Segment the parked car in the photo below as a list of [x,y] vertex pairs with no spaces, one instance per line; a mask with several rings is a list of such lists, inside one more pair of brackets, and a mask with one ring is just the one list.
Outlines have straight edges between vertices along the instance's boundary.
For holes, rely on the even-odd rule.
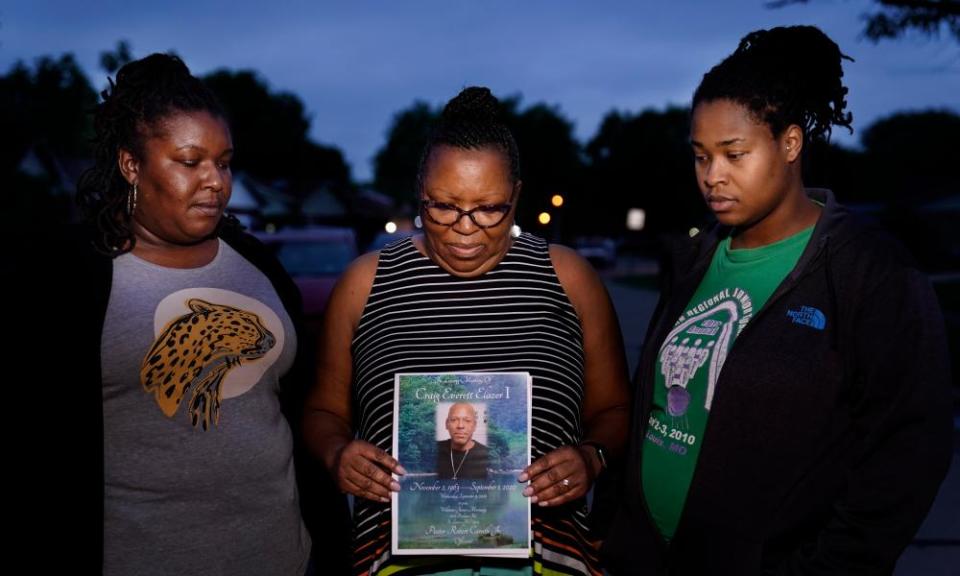
[[411,230],[399,230],[391,233],[389,232],[383,231],[377,234],[367,247],[365,252],[370,252],[379,250],[383,248],[387,245],[397,240],[422,233],[412,228]]
[[334,284],[340,275],[358,255],[354,231],[348,227],[316,227],[284,229],[274,233],[254,232],[255,236],[274,251],[275,255],[297,284],[303,297],[304,311],[309,322],[315,326],[325,308]]
[[616,263],[617,251],[617,242],[611,238],[605,237],[581,237],[574,240],[574,248],[579,254],[590,262],[596,269],[605,269],[613,267]]

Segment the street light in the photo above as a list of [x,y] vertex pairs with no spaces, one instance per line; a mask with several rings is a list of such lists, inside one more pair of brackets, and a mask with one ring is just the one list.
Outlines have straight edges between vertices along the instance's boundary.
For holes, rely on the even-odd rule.
[[551,215],[547,212],[541,212],[538,217],[538,220],[540,224],[545,225],[549,224],[551,220]]
[[564,200],[563,196],[559,194],[554,194],[551,199],[551,204],[555,207],[559,208],[564,204]]
[[640,208],[633,208],[628,211],[626,225],[628,230],[635,231],[643,230],[645,226],[645,219],[646,217],[645,210]]

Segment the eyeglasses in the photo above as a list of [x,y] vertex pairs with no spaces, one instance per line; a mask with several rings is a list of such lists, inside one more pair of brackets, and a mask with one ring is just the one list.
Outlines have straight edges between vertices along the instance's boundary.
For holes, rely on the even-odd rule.
[[512,208],[512,203],[507,203],[477,206],[470,210],[464,210],[455,205],[428,200],[422,200],[421,205],[428,219],[436,224],[446,226],[452,226],[458,223],[463,216],[467,216],[478,227],[484,229],[494,227],[500,224]]

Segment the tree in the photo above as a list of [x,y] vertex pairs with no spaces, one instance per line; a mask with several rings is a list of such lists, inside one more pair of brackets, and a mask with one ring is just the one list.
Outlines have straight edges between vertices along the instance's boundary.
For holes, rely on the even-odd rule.
[[[938,36],[942,28],[946,28],[956,41],[960,42],[960,1],[954,0],[874,0],[878,7],[876,11],[864,15],[865,24],[864,31],[865,36],[876,42],[883,39],[895,39],[911,31],[916,31],[928,36]],[[778,8],[788,5],[802,3],[806,4],[810,0],[777,0],[767,3],[767,7]]]
[[843,203],[869,203],[877,201],[875,191],[864,183],[864,176],[869,170],[866,164],[865,154],[861,151],[822,141],[804,142],[803,161],[803,182],[809,187],[828,188],[834,192],[838,200]]
[[646,232],[653,235],[669,232],[685,231],[695,224],[699,224],[706,212],[696,184],[689,142],[689,110],[671,107],[662,112],[648,110],[636,115],[612,111],[605,116],[597,133],[587,145],[586,152],[590,162],[589,179],[590,201],[576,210],[585,221],[592,224],[591,233],[618,236],[625,232],[627,211],[631,208],[640,208],[646,211]]
[[121,67],[133,60],[129,42],[125,40],[120,40],[113,51],[105,51],[100,53],[100,66],[109,74],[113,74],[118,71]]
[[[29,223],[54,227],[76,217],[72,196],[73,179],[78,175],[81,159],[88,155],[88,144],[92,134],[92,122],[89,114],[96,102],[96,94],[71,53],[56,58],[42,57],[36,60],[32,69],[22,62],[17,62],[6,75],[0,77],[0,124],[3,128],[3,137],[0,143],[0,176],[4,183],[4,189],[12,192],[13,208],[10,213],[30,215],[25,219],[17,218],[14,225]],[[28,174],[20,170],[21,164],[29,153],[35,170]]]
[[65,54],[56,59],[48,56],[38,58],[32,70],[22,62],[17,62],[6,76],[0,77],[0,112],[5,132],[2,145],[2,167],[5,173],[14,168],[28,150],[40,148],[43,152],[69,157],[83,156],[86,152],[88,141],[92,134],[92,125],[89,114],[96,102],[96,95],[89,82],[71,54]]
[[377,153],[374,159],[374,185],[377,190],[392,197],[400,204],[413,204],[415,200],[416,177],[422,152],[428,141],[433,124],[439,116],[439,110],[435,110],[426,102],[416,101],[409,107],[396,113],[387,132],[387,139],[384,145]]
[[956,136],[960,131],[960,115],[946,110],[898,113],[877,121],[864,130],[861,140],[866,154],[867,166],[864,184],[872,190],[875,198],[893,206],[917,205],[957,193],[955,168],[956,154],[953,147]]
[[900,239],[927,270],[944,269],[956,270],[958,265],[958,244],[956,240],[956,210],[933,208],[938,204],[949,205],[949,199],[957,196],[953,142],[960,127],[960,115],[947,111],[928,111],[912,113],[899,113],[877,121],[865,130],[862,137],[866,169],[863,173],[863,183],[882,207],[877,215],[891,233]]
[[[517,212],[517,222],[525,229],[535,230],[539,234],[555,240],[574,234],[578,222],[565,215],[575,214],[574,209],[584,192],[583,183],[585,166],[580,143],[574,138],[573,123],[563,116],[558,107],[539,102],[519,112],[521,97],[515,96],[503,100],[505,121],[514,135],[520,151],[520,163],[523,186]],[[553,220],[548,233],[537,220],[537,215],[545,211],[551,213]],[[558,194],[565,198],[566,205],[558,209],[551,206],[551,197]]]
[[329,185],[334,191],[343,191],[350,188],[350,170],[339,149],[312,142],[308,136],[310,122],[306,115],[303,103],[296,95],[286,92],[272,93],[267,84],[259,78],[256,72],[247,70],[239,71],[218,70],[204,77],[204,81],[218,97],[229,117],[235,147],[237,151],[234,161],[235,169],[245,171],[258,178],[268,181],[285,180],[290,184],[290,192],[296,195],[308,193],[319,184]]

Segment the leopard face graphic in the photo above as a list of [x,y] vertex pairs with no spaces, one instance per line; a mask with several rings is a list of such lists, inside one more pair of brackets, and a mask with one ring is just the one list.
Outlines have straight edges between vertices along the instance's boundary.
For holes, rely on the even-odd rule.
[[243,361],[253,361],[262,357],[276,344],[276,339],[255,313],[228,306],[215,304],[198,298],[191,298],[186,303],[190,312],[171,321],[160,334],[141,364],[140,377],[145,392],[152,394],[164,414],[170,418],[175,414],[188,391],[192,391],[189,402],[189,415],[194,426],[200,425],[206,431],[212,420],[215,425],[219,422],[221,386],[226,375]]

